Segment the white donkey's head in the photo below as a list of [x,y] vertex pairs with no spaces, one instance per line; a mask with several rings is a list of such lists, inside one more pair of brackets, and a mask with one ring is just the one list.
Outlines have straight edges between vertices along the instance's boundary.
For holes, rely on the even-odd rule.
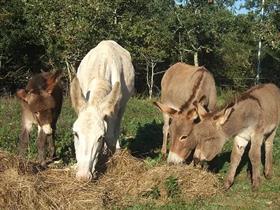
[[90,90],[94,90],[90,94],[88,101],[83,97],[78,79],[75,77],[71,83],[71,88],[70,92],[72,104],[78,116],[78,117],[73,126],[74,141],[77,164],[77,170],[76,177],[78,180],[89,181],[92,177],[98,158],[98,156],[103,146],[105,137],[107,130],[107,124],[106,120],[115,112],[120,96],[120,83],[116,82],[112,88],[109,82],[102,80],[93,80],[90,86]]

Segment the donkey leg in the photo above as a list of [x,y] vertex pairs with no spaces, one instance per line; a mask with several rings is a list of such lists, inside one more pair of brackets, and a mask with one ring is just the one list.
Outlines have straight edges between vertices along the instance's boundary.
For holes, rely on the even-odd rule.
[[265,178],[270,179],[272,178],[272,163],[273,159],[272,154],[273,141],[276,133],[276,128],[268,137],[265,142],[265,168],[264,172]]
[[260,170],[261,154],[262,136],[258,134],[255,134],[252,138],[251,143],[251,147],[249,152],[249,156],[252,166],[252,190],[257,190],[260,184]]
[[46,152],[45,150],[46,146],[47,136],[42,129],[39,129],[37,141],[38,156],[38,160],[43,167],[46,167]]
[[232,150],[231,157],[230,166],[227,177],[224,184],[225,189],[229,189],[233,183],[236,171],[237,168],[241,160],[243,154],[248,143],[248,141],[243,138],[236,136],[234,140],[233,148]]
[[29,134],[32,128],[32,122],[30,121],[23,121],[22,125],[22,129],[19,139],[19,155],[23,157],[25,157],[28,145],[29,139]]
[[105,151],[110,153],[108,154],[114,154],[116,150],[116,146],[117,138],[115,135],[115,128],[116,116],[113,116],[107,120],[107,127],[108,125],[107,132],[105,137],[105,141],[106,145],[105,149],[107,149],[107,151]]
[[164,122],[163,129],[163,142],[161,152],[164,158],[166,157],[167,151],[167,144],[168,138],[169,126],[169,122],[170,118],[168,114],[163,113],[163,118]]
[[55,137],[56,125],[52,124],[52,135],[47,136],[48,152],[48,158],[50,158],[50,160],[54,160],[53,159],[55,156]]
[[121,149],[119,141],[119,138],[121,127],[122,118],[125,110],[125,106],[124,106],[122,107],[121,107],[117,115],[116,121],[115,123],[114,134],[117,139],[116,144],[116,148],[117,150]]
[[48,152],[48,157],[50,160],[54,160],[53,159],[55,156],[55,148],[54,137],[54,133],[52,133],[52,135],[47,136]]

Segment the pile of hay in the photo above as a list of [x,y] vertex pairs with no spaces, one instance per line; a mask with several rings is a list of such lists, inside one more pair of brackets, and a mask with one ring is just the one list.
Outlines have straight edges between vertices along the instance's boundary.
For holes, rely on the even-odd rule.
[[151,201],[156,204],[161,205],[168,203],[173,199],[185,201],[196,198],[204,198],[215,195],[219,190],[219,183],[217,179],[213,174],[188,166],[175,166],[161,165],[154,167],[150,167],[142,161],[135,158],[125,150],[114,155],[107,164],[107,170],[105,174],[98,178],[98,180],[88,183],[80,183],[75,180],[75,172],[69,168],[51,169],[40,171],[34,163],[21,161],[18,157],[0,151],[0,209],[101,209],[115,207],[123,207],[130,206],[134,204],[146,203]]

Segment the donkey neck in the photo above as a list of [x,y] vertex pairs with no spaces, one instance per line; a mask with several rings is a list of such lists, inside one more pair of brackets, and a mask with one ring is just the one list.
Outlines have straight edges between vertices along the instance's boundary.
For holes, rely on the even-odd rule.
[[237,103],[233,106],[234,110],[228,118],[226,122],[221,126],[222,130],[227,138],[233,137],[234,136],[249,128],[255,127],[258,123],[260,115],[260,108],[256,101],[249,100],[245,100]]

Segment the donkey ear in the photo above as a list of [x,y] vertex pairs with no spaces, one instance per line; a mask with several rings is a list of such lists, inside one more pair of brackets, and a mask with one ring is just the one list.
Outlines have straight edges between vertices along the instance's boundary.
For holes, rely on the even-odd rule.
[[199,116],[197,111],[194,107],[194,109],[191,109],[191,110],[187,112],[187,119],[194,121],[195,122],[198,118],[199,120]]
[[101,109],[103,113],[104,117],[105,118],[112,115],[115,111],[118,105],[118,102],[121,95],[121,91],[120,82],[116,82],[113,86],[111,91],[104,99],[100,106]]
[[159,102],[153,102],[154,105],[162,112],[167,114],[171,116],[178,112],[180,110],[177,110],[166,105]]
[[232,107],[227,107],[229,108],[225,108],[223,114],[219,117],[217,122],[219,125],[223,125],[228,119],[234,110],[234,108]]
[[199,100],[199,105],[200,103],[203,107],[207,106],[207,99],[205,95],[203,95]]
[[55,72],[47,78],[47,86],[46,91],[50,94],[51,94],[54,88],[60,79],[62,75],[62,71],[60,70],[58,70]]
[[202,104],[197,102],[196,100],[193,104],[198,115],[201,120],[205,119],[205,115],[208,113]]
[[82,93],[79,82],[77,77],[75,76],[71,82],[70,87],[70,95],[72,106],[77,114],[79,114],[80,110],[86,105],[86,101]]
[[27,102],[27,94],[25,89],[21,89],[16,92],[17,97],[25,102]]

